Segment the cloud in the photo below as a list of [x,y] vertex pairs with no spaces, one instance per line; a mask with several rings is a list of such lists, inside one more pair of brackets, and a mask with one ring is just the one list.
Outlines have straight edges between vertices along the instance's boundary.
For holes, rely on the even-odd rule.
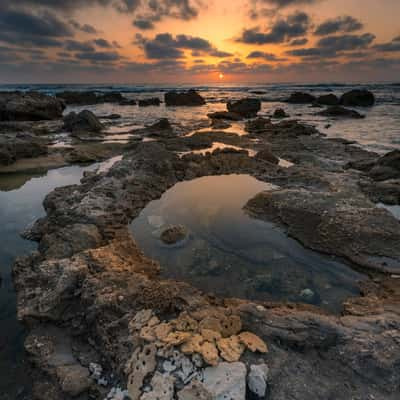
[[296,39],[292,40],[289,44],[291,46],[302,46],[308,43],[308,39],[306,38],[299,38],[301,39]]
[[142,18],[137,18],[139,19],[134,20],[132,24],[136,27],[142,30],[151,30],[155,28],[154,24],[151,20]]
[[74,20],[69,20],[70,24],[77,30],[81,31],[85,33],[91,34],[95,34],[99,33],[96,28],[91,25],[87,24],[80,24],[78,21]]
[[311,23],[309,16],[303,12],[297,12],[290,15],[285,19],[279,19],[273,24],[268,32],[261,32],[259,28],[248,29],[243,31],[240,38],[237,39],[238,42],[249,44],[260,44],[281,43],[286,42],[293,38],[305,35],[307,33]]
[[335,33],[341,32],[342,33],[348,33],[353,32],[359,30],[363,28],[363,24],[352,16],[343,16],[333,19],[329,19],[324,22],[317,27],[314,33],[319,36],[329,35]]
[[382,52],[400,52],[400,36],[393,38],[391,42],[379,44],[375,45],[374,48],[375,49]]
[[122,58],[117,52],[113,51],[108,51],[96,52],[88,51],[90,52],[84,52],[78,53],[74,56],[78,59],[92,62],[112,62],[121,60]]
[[94,52],[95,50],[93,46],[90,42],[81,42],[74,40],[67,40],[64,46],[67,51],[89,52]]
[[313,4],[319,1],[320,0],[258,0],[258,2],[268,4],[276,8],[286,8],[284,7],[303,5]]
[[231,56],[231,54],[217,49],[207,40],[199,37],[195,37],[181,34],[176,36],[175,39],[170,33],[162,33],[155,36],[155,38],[150,40],[145,38],[140,35],[137,35],[137,41],[143,48],[146,56],[150,59],[178,59],[184,57],[184,50],[192,50],[198,55],[207,54],[211,56],[223,58]]
[[249,54],[248,53],[247,59],[263,59],[267,61],[286,61],[287,59],[279,57],[276,55],[272,53],[268,53],[259,51],[254,51]]
[[110,42],[105,39],[101,38],[100,38],[93,40],[93,43],[97,46],[103,48],[112,48],[113,46]]

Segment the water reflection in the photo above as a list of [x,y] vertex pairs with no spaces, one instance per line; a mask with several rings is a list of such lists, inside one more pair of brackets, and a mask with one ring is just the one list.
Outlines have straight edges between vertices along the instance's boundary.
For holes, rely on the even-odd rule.
[[[212,292],[218,295],[264,300],[286,300],[316,304],[332,311],[340,311],[343,299],[359,293],[357,281],[363,277],[344,264],[304,248],[297,242],[287,237],[282,231],[272,224],[250,218],[241,209],[251,197],[263,190],[271,190],[272,186],[245,175],[228,175],[230,176],[206,177],[178,184],[164,194],[160,200],[151,202],[131,225],[133,235],[147,256],[161,261],[163,277],[188,281],[206,292]],[[159,240],[160,233],[169,225],[185,225],[190,233],[188,239],[179,246],[168,247]]]

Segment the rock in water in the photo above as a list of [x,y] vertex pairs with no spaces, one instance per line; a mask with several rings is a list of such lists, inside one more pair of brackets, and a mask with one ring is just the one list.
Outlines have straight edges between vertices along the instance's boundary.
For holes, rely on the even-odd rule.
[[278,165],[279,163],[279,158],[275,156],[272,152],[270,147],[267,147],[263,149],[257,152],[257,153],[255,156],[255,158],[261,160],[266,161],[273,164]]
[[335,106],[339,104],[339,99],[336,95],[332,94],[328,94],[326,95],[322,95],[317,98],[316,103],[322,105]]
[[91,112],[92,111],[84,110],[77,114],[74,112],[69,113],[68,115],[64,117],[64,128],[71,132],[94,132],[98,133],[103,129],[103,125],[100,122],[96,115]]
[[62,117],[63,110],[65,109],[65,102],[54,97],[35,92],[29,92],[25,93],[17,92],[2,92],[0,95],[0,121],[26,121],[49,120],[57,119]]
[[279,119],[284,118],[285,118],[289,117],[288,113],[287,115],[284,109],[279,108],[274,111],[273,118]]
[[119,103],[123,102],[127,100],[118,92],[112,92],[100,94],[93,91],[65,91],[56,94],[56,97],[64,100],[66,104],[71,105],[91,105],[105,103]]
[[267,387],[268,371],[268,366],[265,364],[261,364],[257,365],[250,365],[250,371],[248,375],[248,386],[251,392],[257,395],[258,397],[263,398],[265,397]]
[[175,244],[185,239],[187,235],[187,231],[186,230],[183,226],[179,225],[177,226],[170,227],[163,231],[160,237],[161,240],[166,244],[170,245]]
[[195,90],[191,89],[190,91],[184,92],[170,91],[165,94],[165,102],[166,106],[200,106],[206,103],[203,97]]
[[261,108],[261,100],[254,98],[246,98],[236,101],[228,102],[227,107],[228,111],[238,114],[245,118],[250,118],[255,117]]
[[326,108],[328,109],[322,111],[317,114],[319,115],[333,117],[337,117],[350,118],[361,119],[366,117],[354,110],[348,109],[341,106],[333,106],[331,107]]
[[308,93],[300,92],[293,92],[287,100],[288,103],[297,104],[305,104],[312,103],[316,100],[315,96],[312,95]]
[[340,104],[345,106],[364,107],[373,106],[375,103],[375,97],[373,93],[367,90],[354,90],[347,92],[341,96],[340,100]]
[[152,98],[148,99],[143,99],[138,101],[139,108],[140,107],[155,106],[159,106],[161,103],[160,99],[158,98]]
[[223,400],[227,399],[232,400],[245,400],[246,390],[246,374],[247,372],[245,364],[241,362],[227,363],[222,361],[218,366],[206,368],[204,372],[204,381],[203,383],[206,390],[211,393],[213,400]]

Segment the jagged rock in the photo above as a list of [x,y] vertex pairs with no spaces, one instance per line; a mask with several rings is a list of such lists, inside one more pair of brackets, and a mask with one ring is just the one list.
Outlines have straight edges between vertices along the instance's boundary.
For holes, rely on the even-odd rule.
[[172,400],[174,395],[174,384],[175,380],[173,376],[169,375],[164,375],[156,371],[151,381],[151,385],[152,389],[149,393],[145,393],[139,398],[142,400]]
[[261,108],[261,100],[254,98],[246,98],[236,101],[231,101],[227,103],[227,107],[228,111],[238,114],[245,118],[251,118],[256,116],[258,112]]
[[177,319],[173,321],[174,328],[179,331],[192,332],[197,331],[198,329],[198,322],[190,316],[187,312],[182,312]]
[[253,352],[257,352],[264,353],[268,352],[268,350],[267,346],[263,340],[254,334],[250,332],[243,332],[238,335],[240,342],[244,344],[247,348]]
[[350,118],[361,119],[366,117],[354,110],[348,109],[341,106],[333,106],[331,107],[326,108],[328,109],[322,111],[317,114],[319,115],[333,117],[339,117]]
[[219,112],[215,112],[207,114],[208,117],[213,120],[224,120],[239,121],[243,119],[243,116],[242,116],[235,112],[225,111],[217,111]]
[[140,107],[155,106],[159,106],[161,103],[160,99],[158,98],[151,98],[147,99],[142,99],[138,101],[139,108]]
[[206,103],[202,96],[197,92],[192,89],[185,92],[170,91],[165,94],[165,102],[166,106],[200,106]]
[[75,397],[88,390],[92,383],[88,369],[83,367],[79,365],[68,365],[66,366],[61,366],[57,368],[57,374],[60,385],[63,392],[70,396]]
[[339,98],[335,95],[331,93],[331,94],[322,95],[317,98],[316,101],[317,104],[331,106],[335,106],[339,104]]
[[173,346],[178,346],[189,341],[192,337],[193,336],[191,333],[185,332],[180,332],[176,331],[178,332],[172,332],[167,335],[162,341],[166,343]]
[[217,346],[220,352],[220,355],[225,361],[232,362],[240,361],[239,360],[242,354],[246,347],[242,344],[237,336],[232,336],[227,338],[222,338],[217,341]]
[[61,118],[65,106],[64,102],[54,97],[35,92],[29,92],[25,93],[19,92],[0,92],[0,121],[28,121],[49,120]]
[[56,97],[64,100],[67,105],[91,105],[105,103],[118,103],[122,102],[126,100],[119,92],[99,93],[92,91],[64,91],[56,94]]
[[218,130],[221,129],[227,129],[231,127],[232,125],[229,123],[223,120],[216,118],[212,118],[211,125],[212,129]]
[[278,119],[286,118],[290,116],[285,112],[285,110],[281,108],[280,108],[275,110],[272,117]]
[[175,244],[185,239],[187,235],[187,232],[184,226],[178,225],[180,226],[175,226],[167,228],[167,229],[162,232],[160,238],[165,244],[170,245]]
[[201,382],[197,381],[192,381],[189,385],[185,386],[181,391],[179,391],[177,395],[179,400],[213,400],[213,398],[211,394],[204,386]]
[[150,136],[161,137],[168,137],[175,136],[174,131],[172,126],[167,118],[161,118],[160,120],[153,124],[141,130],[139,130],[139,134],[141,132]]
[[256,153],[255,158],[277,165],[279,164],[279,158],[274,155],[271,151],[271,149],[267,147],[267,148],[261,150]]
[[345,93],[341,96],[340,100],[340,104],[345,106],[364,107],[373,106],[375,103],[375,97],[373,93],[367,90],[352,90]]
[[300,92],[295,92],[290,95],[290,97],[286,100],[288,103],[297,104],[305,104],[312,103],[316,100],[315,96],[312,95],[308,93]]
[[256,133],[264,131],[270,128],[272,124],[270,119],[259,117],[258,118],[251,120],[247,121],[245,125],[245,129],[247,132]]
[[217,365],[219,366],[205,368],[203,384],[206,390],[210,392],[213,400],[245,400],[246,390],[246,366],[240,362],[229,363],[223,362]]
[[97,133],[101,132],[104,127],[103,126],[98,119],[92,112],[87,110],[84,110],[77,114],[73,112],[64,117],[64,128],[69,131],[74,133],[85,132],[93,132]]
[[247,380],[250,391],[255,394],[260,398],[264,398],[266,393],[268,376],[268,372],[269,370],[267,364],[260,364],[256,365],[251,365]]
[[155,344],[144,345],[143,348],[138,347],[134,352],[131,357],[128,361],[125,368],[125,372],[128,377],[127,389],[130,396],[132,400],[139,400],[141,393],[141,388],[146,377],[155,370],[156,366],[156,352],[157,350]]
[[136,313],[133,319],[130,321],[129,326],[129,330],[132,332],[141,330],[148,322],[154,315],[153,310],[149,309],[143,309]]

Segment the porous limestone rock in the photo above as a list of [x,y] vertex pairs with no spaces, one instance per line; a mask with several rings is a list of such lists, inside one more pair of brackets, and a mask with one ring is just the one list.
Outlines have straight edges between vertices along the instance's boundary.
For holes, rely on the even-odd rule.
[[248,386],[251,392],[252,392],[261,398],[265,397],[267,387],[268,371],[268,367],[265,363],[256,365],[256,364],[250,366],[250,370],[248,376]]
[[211,393],[206,389],[202,383],[196,380],[197,381],[192,381],[189,385],[185,386],[182,390],[178,392],[178,400],[211,400],[213,399]]
[[175,379],[173,376],[166,374],[161,374],[160,372],[156,372],[151,380],[151,384],[152,390],[148,392],[143,394],[140,398],[142,400],[172,400],[174,393],[174,385]]
[[243,332],[238,335],[239,341],[244,344],[247,348],[253,352],[259,352],[264,353],[268,352],[268,350],[267,346],[263,340],[254,334],[246,331],[247,332]]
[[242,354],[246,347],[238,340],[240,339],[236,336],[232,336],[227,338],[222,338],[217,341],[217,346],[220,352],[220,356],[225,360],[229,362],[234,362],[239,360]]

